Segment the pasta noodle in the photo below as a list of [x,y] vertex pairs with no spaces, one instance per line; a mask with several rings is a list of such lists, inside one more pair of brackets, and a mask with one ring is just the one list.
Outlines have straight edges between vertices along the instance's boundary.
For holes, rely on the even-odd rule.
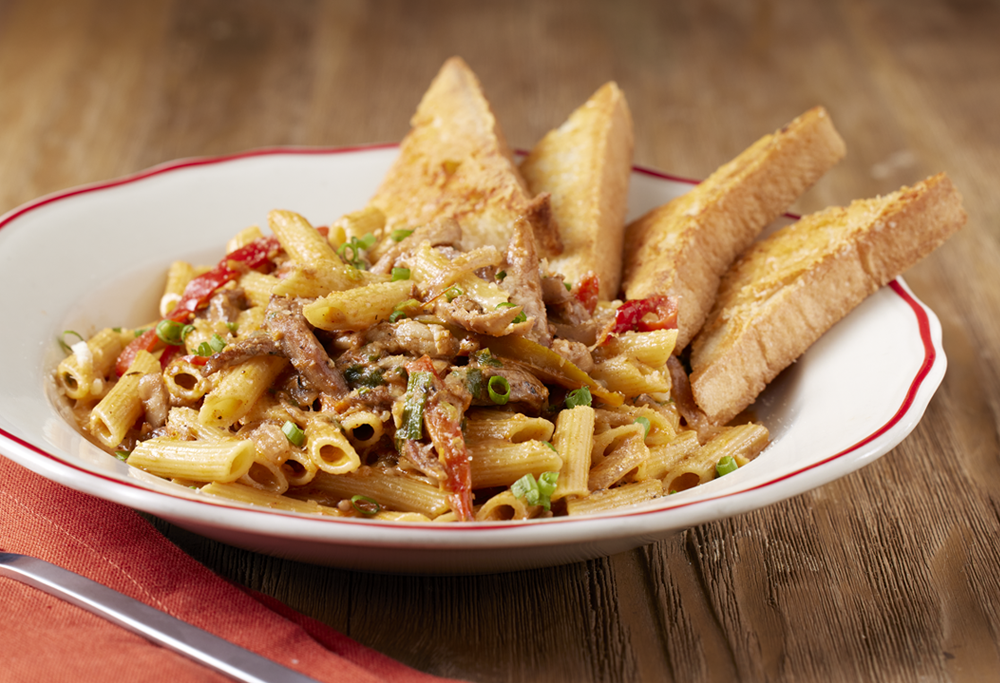
[[524,249],[485,247],[459,252],[455,222],[382,237],[386,217],[371,209],[347,215],[324,233],[291,211],[273,211],[268,218],[273,237],[252,226],[236,234],[216,267],[173,263],[161,303],[162,320],[140,331],[106,329],[75,345],[54,374],[82,429],[134,467],[199,488],[205,495],[289,512],[408,523],[497,522],[600,513],[692,487],[747,464],[767,445],[767,429],[754,424],[718,428],[704,444],[673,403],[670,360],[678,333],[671,321],[622,317],[619,302],[582,303],[598,283],[586,280],[569,287]]

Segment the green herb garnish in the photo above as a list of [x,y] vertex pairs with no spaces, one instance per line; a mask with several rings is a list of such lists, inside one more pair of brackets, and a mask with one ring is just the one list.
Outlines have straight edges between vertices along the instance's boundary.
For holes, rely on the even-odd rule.
[[538,480],[530,473],[526,474],[512,485],[510,490],[515,497],[522,498],[530,505],[540,505],[547,510],[551,510],[551,496],[556,489],[559,472],[545,472],[540,474]]
[[178,346],[183,345],[183,340],[185,325],[179,322],[168,319],[164,319],[157,324],[155,329],[156,335],[160,340],[169,345]]
[[487,389],[490,398],[496,405],[504,405],[509,401],[511,389],[507,379],[499,375],[495,375],[488,380]]
[[353,495],[350,500],[352,507],[360,514],[367,516],[374,516],[382,509],[377,501],[369,497],[361,495]]
[[645,417],[640,416],[635,419],[635,423],[641,424],[644,428],[644,438],[648,436],[651,429],[651,424],[649,419]]
[[226,344],[225,340],[217,334],[213,334],[212,339],[200,343],[196,351],[196,355],[208,357],[220,352],[225,348]]
[[416,371],[409,374],[406,394],[403,399],[403,407],[401,424],[396,433],[397,438],[415,440],[421,439],[423,435],[423,420],[424,412],[430,391],[433,386],[433,376],[428,372]]
[[[516,324],[527,321],[527,317],[523,310],[511,321],[512,324]],[[502,302],[496,306],[497,309],[502,308],[515,308],[518,306],[516,304],[509,302]]]
[[61,348],[67,353],[71,353],[72,351],[71,345],[67,342],[65,340],[66,335],[72,335],[76,337],[81,341],[86,341],[78,332],[71,330],[65,330],[62,334],[57,340]]
[[293,422],[289,420],[284,423],[281,429],[283,433],[291,444],[297,447],[301,447],[303,445],[305,438],[305,434],[301,428]]
[[379,368],[357,364],[350,366],[344,370],[344,379],[353,387],[363,387],[372,388],[384,385],[383,374]]
[[716,466],[716,474],[720,477],[735,471],[739,468],[735,460],[732,456],[725,456],[719,460]]
[[337,251],[338,255],[342,257],[347,264],[359,269],[367,269],[367,264],[362,257],[362,252],[367,250],[374,246],[376,239],[373,234],[369,233],[360,238],[353,235],[348,242],[341,244]]
[[503,363],[492,355],[491,350],[487,348],[473,353],[471,357],[471,360],[479,365],[491,367],[502,367]]
[[592,406],[592,396],[588,386],[583,386],[578,389],[569,392],[565,400],[566,408],[571,409],[580,406]]

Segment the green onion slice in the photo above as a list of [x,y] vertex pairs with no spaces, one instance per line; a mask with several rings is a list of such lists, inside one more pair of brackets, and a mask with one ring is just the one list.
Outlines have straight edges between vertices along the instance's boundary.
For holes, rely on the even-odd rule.
[[393,282],[398,281],[409,280],[411,276],[411,272],[410,269],[401,267],[393,267],[391,273],[391,277]]
[[[527,317],[523,310],[511,321],[513,325],[516,324],[527,321]],[[510,302],[502,302],[496,306],[497,309],[502,308],[516,308],[518,305]]]
[[541,473],[538,478],[538,487],[541,494],[547,498],[551,496],[555,492],[557,485],[560,472],[552,471]]
[[377,501],[369,497],[361,495],[353,495],[350,500],[353,507],[357,512],[365,516],[374,516],[382,509]]
[[567,396],[565,401],[567,409],[571,409],[580,406],[592,406],[592,396],[588,386],[583,386],[578,389],[571,391]]
[[160,340],[169,345],[178,346],[183,345],[183,333],[185,325],[179,322],[168,319],[164,319],[157,324],[155,330],[157,336]]
[[397,229],[390,232],[390,237],[393,241],[397,242],[401,242],[412,234],[414,230],[406,229]]
[[540,474],[538,480],[530,473],[526,474],[512,485],[510,490],[515,497],[524,499],[529,505],[540,505],[547,510],[551,509],[551,496],[556,489],[559,472],[545,472]]
[[735,471],[738,469],[738,465],[732,456],[725,456],[719,460],[716,466],[716,474],[720,477]]
[[464,294],[463,290],[459,286],[453,285],[446,290],[443,294],[449,303],[458,297]]
[[292,421],[288,420],[283,425],[281,429],[283,433],[291,444],[297,447],[301,447],[303,445],[305,438],[304,431]]
[[644,428],[644,438],[648,436],[651,429],[651,424],[649,419],[645,417],[640,416],[635,419],[635,423],[641,424]]
[[495,375],[489,379],[487,386],[488,393],[492,401],[498,405],[503,405],[507,403],[510,397],[510,386],[507,379],[499,375]]
[[81,341],[86,341],[78,332],[71,330],[65,330],[62,334],[57,340],[61,348],[67,353],[72,352],[71,344],[65,341],[66,335],[72,335],[76,337]]

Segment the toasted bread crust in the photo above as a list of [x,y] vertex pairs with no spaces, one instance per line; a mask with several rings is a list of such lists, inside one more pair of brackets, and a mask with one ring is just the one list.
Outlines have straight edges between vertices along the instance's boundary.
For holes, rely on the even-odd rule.
[[447,60],[424,95],[411,121],[411,130],[401,144],[400,153],[370,203],[386,215],[385,235],[397,228],[414,228],[444,217],[456,218],[463,230],[463,249],[470,249],[486,245],[504,249],[511,234],[514,222],[523,217],[530,222],[542,253],[559,253],[560,244],[546,196],[531,197],[517,168],[493,111],[476,77],[463,60],[454,57]]
[[718,299],[705,325],[693,343],[691,384],[696,402],[715,423],[726,423],[749,405],[775,376],[794,361],[827,330],[870,295],[931,252],[966,222],[961,196],[943,173],[884,197],[855,201],[847,208],[834,207],[806,217],[751,247],[733,266],[721,283]]
[[644,298],[654,294],[672,295],[679,299],[679,326],[678,351],[684,348],[701,326],[715,298],[719,280],[730,264],[759,234],[765,226],[780,216],[792,202],[845,155],[845,145],[824,109],[816,106],[775,133],[765,136],[686,194],[644,215],[626,228],[624,290],[628,299]]
[[602,86],[558,128],[551,131],[538,143],[522,163],[520,169],[531,193],[550,193],[553,212],[564,247],[563,254],[548,261],[552,269],[565,276],[568,282],[577,282],[591,272],[600,276],[600,298],[611,299],[617,296],[620,284],[622,246],[634,141],[632,118],[624,94],[613,81]]

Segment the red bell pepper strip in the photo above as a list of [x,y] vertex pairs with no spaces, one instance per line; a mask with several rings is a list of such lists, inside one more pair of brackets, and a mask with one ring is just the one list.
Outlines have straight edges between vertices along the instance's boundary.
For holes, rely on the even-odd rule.
[[209,359],[209,356],[202,356],[195,354],[189,354],[181,357],[186,361],[195,366],[200,367],[206,365]]
[[572,293],[575,297],[586,309],[592,316],[599,300],[600,281],[599,276],[593,273],[587,273],[575,286]]
[[[614,323],[609,332],[613,334],[622,334],[629,331],[650,331],[677,328],[677,304],[674,298],[661,295],[655,295],[648,298],[628,301],[624,303],[617,309]],[[654,319],[645,318],[653,313]]]
[[233,262],[242,264],[249,269],[258,269],[270,264],[274,256],[281,247],[276,237],[269,236],[258,238],[225,256],[214,269],[192,279],[186,287],[182,297],[168,317],[179,322],[188,322],[197,310],[207,305],[210,298],[219,288],[231,281],[237,279],[245,271],[229,266]]
[[471,489],[471,461],[461,428],[462,412],[454,402],[445,397],[447,393],[442,391],[434,395],[425,411],[425,423],[427,431],[443,465],[447,476],[445,486],[448,491],[451,505],[460,521],[471,521],[473,517]]
[[152,352],[160,340],[157,338],[155,327],[146,331],[137,337],[125,347],[116,360],[116,374],[120,377],[125,374],[140,351],[147,351]]
[[[274,256],[280,249],[280,244],[276,237],[268,236],[258,238],[225,256],[214,269],[194,278],[188,283],[180,300],[167,318],[177,322],[186,323],[190,321],[198,309],[207,305],[210,298],[220,287],[237,278],[244,272],[241,267],[233,268],[230,264],[236,262],[249,269],[259,269],[271,264]],[[127,371],[139,351],[144,350],[152,352],[159,341],[154,326],[127,345],[116,360],[116,373],[120,377]],[[165,365],[164,357],[169,361],[174,354],[164,354],[161,358],[161,365]]]

